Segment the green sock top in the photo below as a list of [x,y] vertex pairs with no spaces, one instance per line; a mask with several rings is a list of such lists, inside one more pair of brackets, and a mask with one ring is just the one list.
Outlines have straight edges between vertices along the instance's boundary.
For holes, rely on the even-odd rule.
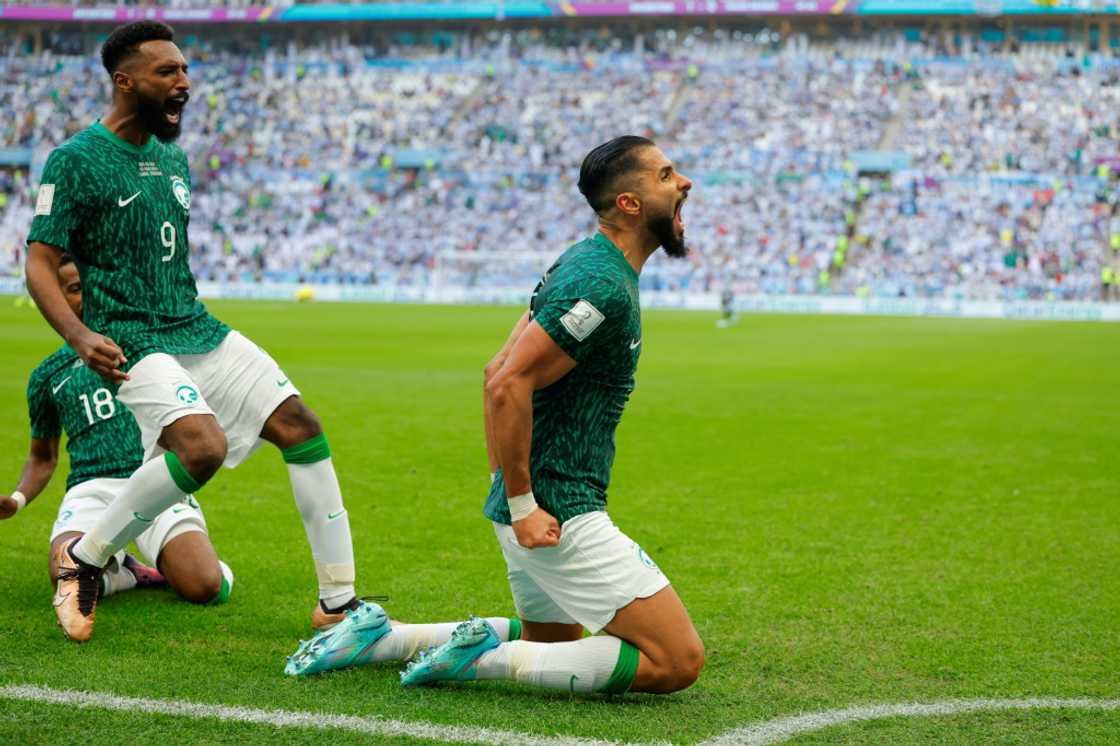
[[613,694],[621,694],[629,690],[636,676],[640,658],[639,650],[633,645],[623,640],[621,644],[617,663],[609,679],[598,691],[602,693]]
[[282,455],[285,462],[289,464],[312,464],[328,459],[331,455],[329,445],[326,438],[325,433],[320,433],[305,442],[282,450]]
[[173,480],[178,488],[183,492],[187,494],[191,494],[197,492],[202,486],[186,469],[176,455],[169,451],[164,454],[164,459]]

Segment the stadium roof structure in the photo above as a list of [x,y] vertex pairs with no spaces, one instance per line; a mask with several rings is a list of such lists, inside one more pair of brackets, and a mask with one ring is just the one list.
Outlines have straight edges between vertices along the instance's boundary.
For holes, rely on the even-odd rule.
[[177,23],[342,22],[384,22],[454,20],[501,20],[594,17],[725,17],[874,16],[1041,16],[1114,15],[1120,13],[1120,2],[1113,0],[617,0],[604,2],[574,0],[469,0],[462,2],[315,3],[274,6],[191,8],[115,6],[0,5],[0,20],[99,23],[121,23],[135,20],[154,19]]

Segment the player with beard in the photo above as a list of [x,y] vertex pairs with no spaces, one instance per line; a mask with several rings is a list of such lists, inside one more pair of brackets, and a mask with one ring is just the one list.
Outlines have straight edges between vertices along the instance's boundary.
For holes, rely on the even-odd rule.
[[[175,143],[190,89],[186,62],[168,25],[144,20],[115,29],[103,45],[100,57],[112,81],[112,102],[104,117],[54,150],[45,164],[28,239],[27,285],[44,316],[91,370],[107,379],[139,424],[145,463],[133,473],[95,524],[61,551],[56,613],[68,637],[83,641],[92,635],[100,577],[111,556],[150,526],[163,511],[198,491],[223,464],[232,468],[246,459],[263,439],[281,448],[312,552],[319,583],[319,602],[311,615],[314,629],[337,624],[348,610],[362,608],[354,593],[354,563],[350,530],[327,442],[318,419],[274,360],[246,338],[211,316],[199,300],[189,261],[190,174],[186,155]],[[57,272],[63,250],[74,256],[84,288],[83,318],[73,313],[58,285]]]
[[[627,135],[592,149],[581,166],[579,188],[599,217],[599,233],[568,248],[534,289],[529,309],[486,370],[485,403],[486,442],[494,478],[485,508],[503,552],[520,625],[520,634],[477,617],[460,624],[443,644],[425,652],[401,674],[405,686],[445,681],[504,679],[572,693],[673,692],[694,684],[704,663],[704,647],[679,597],[649,556],[614,525],[606,513],[608,484],[615,450],[614,433],[633,387],[642,341],[637,278],[645,263],[660,246],[672,257],[686,256],[681,208],[692,185],[650,140]],[[297,675],[399,658],[413,647],[405,643],[416,625],[393,626],[370,605],[301,647],[289,662],[287,672]]]

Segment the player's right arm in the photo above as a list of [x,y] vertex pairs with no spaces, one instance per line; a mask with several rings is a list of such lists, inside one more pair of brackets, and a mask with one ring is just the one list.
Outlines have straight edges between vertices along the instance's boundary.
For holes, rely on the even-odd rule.
[[[31,440],[30,452],[25,462],[15,493],[20,493],[22,501],[29,502],[39,495],[49,482],[57,466],[60,437],[62,433],[62,425],[59,410],[52,396],[50,376],[55,367],[50,358],[45,362],[33,371],[28,381],[27,398]],[[10,495],[0,497],[0,518],[10,518],[22,507],[21,502]]]
[[111,382],[127,381],[127,376],[117,368],[126,361],[120,348],[110,339],[90,330],[67,304],[58,280],[58,268],[62,251],[72,251],[73,237],[82,235],[89,222],[92,196],[87,193],[92,180],[83,177],[83,160],[63,146],[51,152],[44,166],[29,234],[26,267],[26,279],[29,292],[43,315],[60,336],[71,345],[88,367]]
[[[501,467],[513,518],[512,525],[518,543],[525,548],[556,546],[560,538],[560,526],[555,517],[536,505],[532,495],[530,470],[533,412],[533,392],[547,387],[558,381],[575,367],[576,363],[549,335],[536,320],[528,323],[513,345],[500,369],[492,377],[486,385],[486,426],[493,439],[493,448],[497,463]],[[519,516],[516,504],[520,501],[528,501],[533,509],[525,515]]]
[[489,395],[486,388],[496,373],[501,369],[514,345],[528,326],[530,318],[530,312],[526,311],[516,323],[502,347],[485,367],[484,372],[484,412],[486,445],[490,471],[492,475],[496,472],[498,465],[492,428],[490,426],[490,419],[485,415],[489,408]]
[[[57,467],[59,450],[59,436],[48,438],[31,438],[30,452],[23,468],[15,493],[21,493],[27,505],[33,501],[48,485]],[[0,519],[11,518],[22,507],[16,499],[9,495],[0,495]]]
[[39,241],[33,241],[29,243],[26,265],[26,277],[28,289],[43,316],[63,339],[71,345],[88,367],[111,382],[119,382],[129,379],[118,367],[127,361],[120,348],[109,338],[94,332],[84,325],[67,303],[58,280],[58,271],[61,249]]

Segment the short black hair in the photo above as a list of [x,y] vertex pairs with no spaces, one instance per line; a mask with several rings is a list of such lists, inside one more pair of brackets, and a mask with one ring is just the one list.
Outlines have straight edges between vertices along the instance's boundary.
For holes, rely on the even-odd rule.
[[110,75],[117,71],[122,61],[135,54],[142,43],[153,40],[174,41],[174,31],[169,25],[155,21],[138,21],[115,28],[101,48],[102,63]]
[[75,261],[73,256],[68,253],[64,252],[60,255],[59,264],[59,268],[60,268]]
[[638,152],[643,148],[655,146],[654,142],[644,137],[628,135],[615,138],[594,148],[584,159],[581,166],[578,187],[592,208],[600,214],[611,207],[617,194],[617,185],[620,178],[635,170],[639,165]]

